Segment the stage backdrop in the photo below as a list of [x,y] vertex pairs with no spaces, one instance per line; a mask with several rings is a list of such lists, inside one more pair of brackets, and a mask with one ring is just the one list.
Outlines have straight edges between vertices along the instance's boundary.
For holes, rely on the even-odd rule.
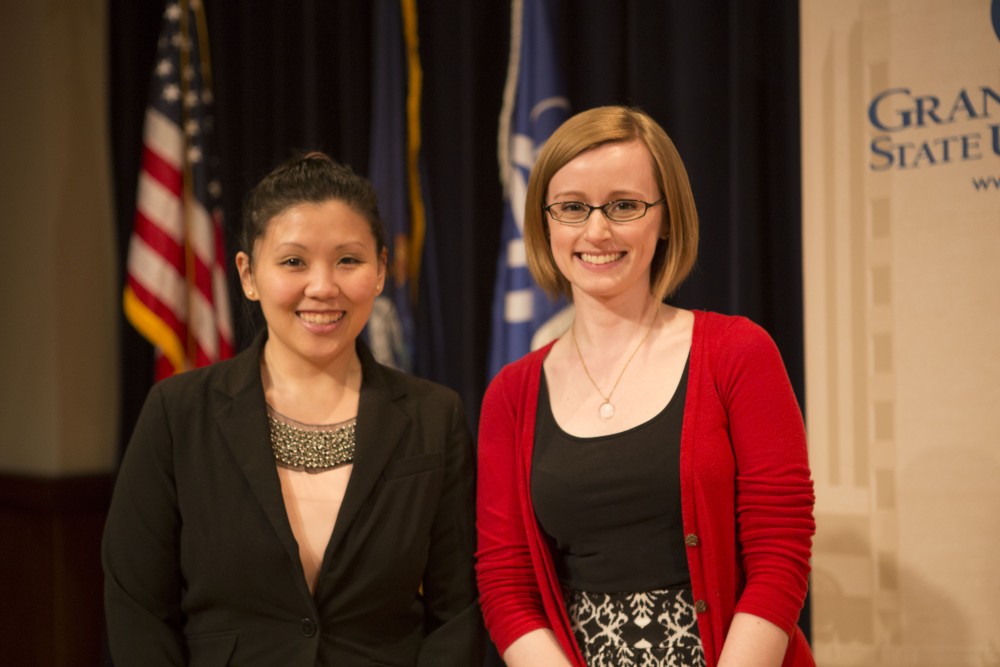
[[801,60],[807,416],[819,507],[813,581],[813,635],[818,663],[826,667],[907,665],[932,667],[1000,664],[1000,408],[1000,289],[1000,2],[995,0],[801,0]]

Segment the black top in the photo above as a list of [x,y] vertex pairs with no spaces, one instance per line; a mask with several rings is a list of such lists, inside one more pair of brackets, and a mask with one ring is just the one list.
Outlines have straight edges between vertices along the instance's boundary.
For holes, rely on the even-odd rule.
[[597,592],[634,592],[690,585],[685,549],[680,498],[680,443],[688,374],[687,363],[673,397],[659,414],[643,424],[609,436],[583,438],[564,433],[553,418],[544,371],[540,385],[531,478],[532,503],[542,528],[549,537],[559,579],[573,589]]

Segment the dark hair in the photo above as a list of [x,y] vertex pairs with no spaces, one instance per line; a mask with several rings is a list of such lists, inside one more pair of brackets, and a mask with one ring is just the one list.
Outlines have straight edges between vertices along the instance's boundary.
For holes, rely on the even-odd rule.
[[239,247],[252,261],[255,242],[264,235],[271,220],[293,206],[305,203],[320,203],[335,200],[345,203],[366,219],[376,242],[376,251],[380,256],[385,246],[385,235],[377,204],[377,197],[371,182],[354,172],[350,167],[337,162],[322,152],[314,151],[295,156],[273,169],[248,194],[243,205],[242,228],[238,237]]
[[689,273],[696,259],[698,242],[698,216],[685,167],[673,143],[660,125],[647,114],[639,109],[621,106],[604,106],[581,112],[568,119],[551,135],[542,148],[530,175],[527,187],[524,218],[524,233],[528,268],[534,279],[547,294],[572,296],[570,284],[557,267],[550,245],[546,215],[542,208],[546,203],[550,180],[561,168],[586,151],[606,144],[639,141],[648,149],[654,176],[666,201],[667,212],[651,265],[650,291],[659,301],[673,293]]

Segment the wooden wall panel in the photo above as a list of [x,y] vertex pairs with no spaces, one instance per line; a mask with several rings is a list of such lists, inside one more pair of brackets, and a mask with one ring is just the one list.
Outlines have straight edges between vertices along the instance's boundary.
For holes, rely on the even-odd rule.
[[0,644],[3,648],[3,663],[27,667],[94,667],[101,664],[104,633],[100,539],[112,489],[112,477],[108,475],[54,479],[0,475],[0,589],[3,599],[0,609]]

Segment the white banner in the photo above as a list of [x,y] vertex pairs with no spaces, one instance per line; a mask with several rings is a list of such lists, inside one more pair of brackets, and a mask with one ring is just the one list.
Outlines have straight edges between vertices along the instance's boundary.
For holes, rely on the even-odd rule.
[[801,52],[807,408],[812,465],[817,485],[817,531],[813,580],[813,640],[818,663],[825,667],[906,665],[931,667],[1000,666],[1000,0],[801,0]]

